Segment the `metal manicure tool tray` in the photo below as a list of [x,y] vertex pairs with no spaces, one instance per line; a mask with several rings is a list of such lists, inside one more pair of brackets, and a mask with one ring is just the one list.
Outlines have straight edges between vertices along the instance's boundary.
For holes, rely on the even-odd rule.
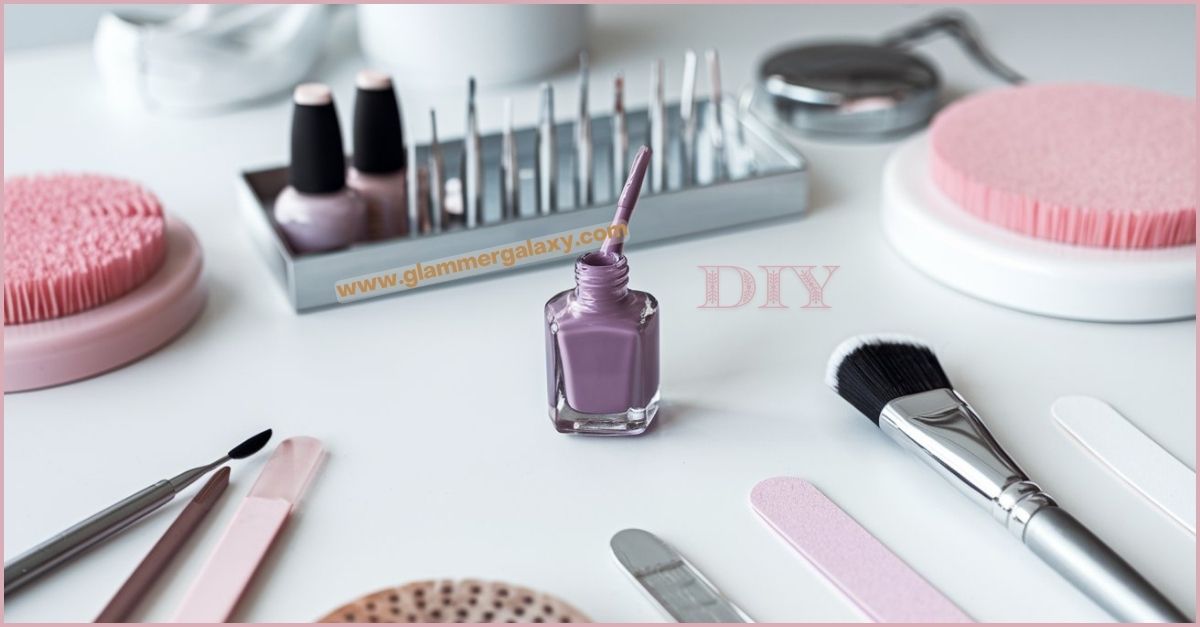
[[[437,219],[425,232],[411,227],[409,235],[381,241],[360,243],[342,251],[297,255],[272,220],[272,202],[287,184],[287,166],[243,171],[237,181],[239,204],[256,243],[278,277],[296,312],[417,290],[421,287],[554,261],[570,260],[601,245],[600,239],[543,254],[519,254],[553,238],[608,226],[625,172],[613,177],[612,119],[608,116],[592,117],[593,173],[594,202],[576,207],[574,122],[557,123],[555,135],[558,155],[557,210],[539,213],[535,176],[536,129],[515,130],[519,179],[519,203],[516,217],[501,220],[501,133],[481,137],[483,176],[483,223],[473,227],[442,227]],[[678,105],[666,108],[665,189],[657,190],[648,179],[628,234],[631,246],[803,214],[809,205],[808,163],[802,155],[753,116],[738,114],[739,106],[727,95],[722,108],[725,160],[716,159],[714,121],[709,118],[708,103],[697,103],[699,126],[696,133],[694,166],[686,169]],[[418,225],[417,212],[430,192],[424,178],[415,176],[416,170],[428,162],[431,147],[422,144],[410,152],[410,225]],[[629,161],[639,145],[650,142],[647,110],[628,111]],[[440,142],[447,179],[457,177],[462,157],[462,140]],[[468,259],[504,248],[511,264],[501,263],[495,254],[485,266]],[[405,284],[405,271],[422,280],[413,286]],[[449,269],[457,262],[457,271],[440,273],[439,268]]]

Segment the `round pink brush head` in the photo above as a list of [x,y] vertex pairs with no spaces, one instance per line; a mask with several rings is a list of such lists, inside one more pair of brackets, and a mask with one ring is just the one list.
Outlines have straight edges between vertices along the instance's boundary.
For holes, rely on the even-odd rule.
[[1162,248],[1192,244],[1196,242],[1196,186],[1197,158],[1195,102],[1187,99],[1132,88],[1089,84],[1046,84],[996,90],[965,98],[942,111],[933,122],[930,137],[930,175],[936,186],[962,209],[988,222],[1036,238],[1089,247],[1124,249]]
[[165,215],[157,197],[133,181],[95,175],[58,175],[8,178],[4,184],[4,392],[28,390],[75,381],[117,368],[155,351],[185,330],[202,310],[207,294],[202,278],[202,251],[192,231],[181,221]]
[[59,175],[6,178],[4,185],[4,261],[5,267],[3,320],[6,325],[23,324],[66,316],[110,302],[139,286],[159,269],[166,255],[165,221],[161,204],[152,193],[132,181],[96,175]]

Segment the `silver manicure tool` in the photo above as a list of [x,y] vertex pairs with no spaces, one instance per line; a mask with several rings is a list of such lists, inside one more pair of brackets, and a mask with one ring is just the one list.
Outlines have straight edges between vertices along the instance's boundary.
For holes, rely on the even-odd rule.
[[483,175],[481,143],[476,106],[476,80],[471,76],[468,82],[468,92],[467,113],[461,177],[463,193],[463,206],[466,225],[469,229],[479,226],[483,223]]
[[710,49],[705,52],[710,79],[709,134],[712,145],[714,162],[714,177],[719,180],[725,177],[727,171],[726,140],[722,110],[722,97],[719,58],[716,49]]
[[649,110],[650,136],[650,145],[652,152],[651,169],[651,187],[654,192],[660,192],[666,188],[665,158],[666,154],[666,118],[663,85],[663,62],[660,58],[651,65],[651,93]]
[[261,450],[271,438],[273,431],[269,429],[247,439],[213,462],[184,471],[169,479],[161,480],[108,507],[24,553],[4,565],[4,591],[7,595],[83,551],[115,535],[168,503],[181,491],[224,463],[234,459],[244,459]]
[[438,138],[436,113],[432,108],[430,112],[431,134],[430,149],[428,157],[428,167],[430,199],[430,210],[434,230],[439,231],[449,228],[451,224],[445,201],[445,174],[443,157]]
[[753,622],[746,614],[721,593],[693,566],[676,551],[653,534],[640,529],[626,529],[614,535],[610,541],[610,546],[619,563],[657,606],[669,617],[679,622],[694,623],[748,623]]
[[517,148],[513,129],[512,108],[512,101],[509,97],[505,102],[505,120],[502,135],[502,150],[500,162],[501,178],[502,219],[507,220],[518,217],[520,213],[519,202],[519,166]]
[[684,184],[692,184],[695,180],[695,143],[697,131],[696,108],[696,87],[697,57],[694,50],[688,49],[685,54],[680,110],[682,128],[681,132],[683,180]]
[[627,161],[629,146],[628,128],[624,103],[624,77],[619,73],[614,79],[614,106],[612,120],[612,135],[613,139],[612,154],[613,158],[612,179],[614,199],[619,194],[624,184],[625,174],[628,168]]
[[576,152],[575,163],[576,167],[575,198],[575,206],[590,206],[594,201],[594,194],[592,178],[593,172],[593,151],[591,125],[589,109],[588,87],[589,79],[588,56],[587,51],[581,51],[579,58],[579,106],[576,124],[575,144]]
[[543,83],[541,87],[541,100],[539,121],[537,129],[536,166],[537,207],[540,214],[546,214],[556,211],[558,206],[557,193],[558,162],[556,132],[554,120],[554,107],[553,88],[549,83]]

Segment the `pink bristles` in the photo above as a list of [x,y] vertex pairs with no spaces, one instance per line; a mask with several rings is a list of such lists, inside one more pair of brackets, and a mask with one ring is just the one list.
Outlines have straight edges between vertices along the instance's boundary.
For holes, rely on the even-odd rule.
[[933,122],[931,133],[930,176],[937,187],[964,210],[988,222],[1036,238],[1084,246],[1120,249],[1145,249],[1195,244],[1196,238],[1197,147],[1195,102],[1187,99],[1132,88],[1086,84],[1045,84],[995,90],[968,97],[942,111]]
[[160,268],[166,253],[164,216],[160,202],[151,192],[131,181],[96,175],[58,175],[9,178],[4,181],[4,261],[5,265],[3,323],[20,324],[62,317],[108,303],[142,284]]

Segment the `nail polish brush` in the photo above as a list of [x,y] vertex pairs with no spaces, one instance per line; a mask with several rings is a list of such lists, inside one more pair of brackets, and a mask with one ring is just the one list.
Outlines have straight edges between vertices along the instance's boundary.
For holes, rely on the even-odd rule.
[[663,81],[663,62],[660,58],[651,65],[651,91],[649,117],[650,127],[650,147],[653,152],[651,172],[651,183],[653,191],[658,192],[666,188],[665,168],[666,121]]
[[558,171],[556,133],[554,121],[554,109],[553,88],[549,83],[543,83],[541,87],[540,112],[537,130],[537,205],[539,213],[546,214],[557,211],[557,183]]
[[501,185],[502,219],[509,220],[519,216],[519,167],[517,149],[513,127],[512,110],[512,99],[508,97],[505,101],[505,110],[504,125],[502,133],[502,150],[500,163],[501,175]]
[[461,177],[463,181],[463,206],[467,228],[475,228],[483,223],[483,176],[481,146],[476,105],[476,82],[474,76],[468,79],[468,91],[466,129],[464,136],[464,146]]
[[591,123],[589,110],[588,95],[589,72],[588,67],[588,55],[586,51],[581,51],[579,58],[579,103],[578,116],[576,124],[576,162],[576,173],[575,196],[576,206],[587,206],[593,204],[594,198],[592,176],[593,153]]
[[626,171],[629,142],[627,120],[624,102],[624,77],[619,73],[614,79],[614,104],[612,120],[613,127],[612,132],[613,142],[612,181],[614,194],[619,194],[622,184],[620,175]]
[[612,221],[608,237],[604,240],[599,253],[605,256],[618,256],[622,254],[625,237],[627,230],[616,228],[627,226],[639,198],[642,187],[652,156],[652,150],[646,146],[642,146],[634,158],[632,166],[617,203],[617,210]]
[[6,564],[4,570],[5,594],[13,591],[86,549],[111,537],[169,502],[182,490],[227,461],[246,458],[261,450],[271,438],[272,431],[268,429],[244,441],[213,462],[187,470],[170,479],[162,480],[120,501],[57,535]]

